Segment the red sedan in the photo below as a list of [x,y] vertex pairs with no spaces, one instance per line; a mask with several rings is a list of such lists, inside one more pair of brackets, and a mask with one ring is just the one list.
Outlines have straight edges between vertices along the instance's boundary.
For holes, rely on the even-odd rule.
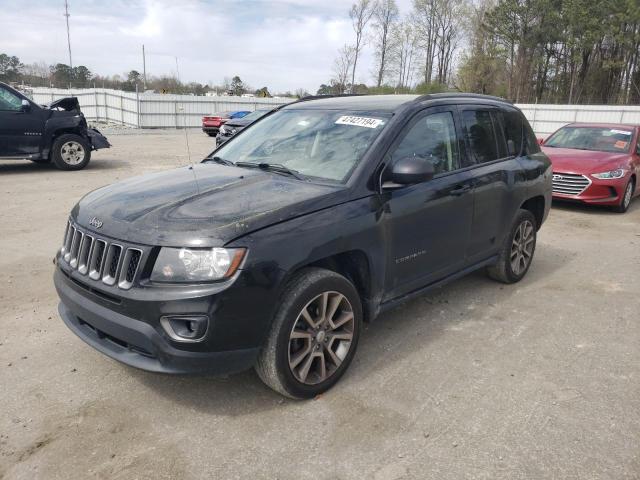
[[612,124],[570,124],[561,128],[541,143],[543,151],[552,160],[553,170],[553,199],[571,200],[592,204],[612,206],[618,212],[626,212],[633,197],[639,194],[640,161],[639,126]]

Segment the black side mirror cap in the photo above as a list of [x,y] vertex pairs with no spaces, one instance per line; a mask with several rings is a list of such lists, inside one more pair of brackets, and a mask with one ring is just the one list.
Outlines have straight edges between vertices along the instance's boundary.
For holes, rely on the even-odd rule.
[[433,165],[429,160],[421,157],[412,156],[401,158],[392,165],[389,172],[386,176],[386,181],[382,184],[383,189],[390,189],[413,184],[422,183],[431,180],[435,173]]
[[27,112],[31,110],[31,106],[30,102],[24,99],[22,99],[21,106],[21,111],[23,112]]

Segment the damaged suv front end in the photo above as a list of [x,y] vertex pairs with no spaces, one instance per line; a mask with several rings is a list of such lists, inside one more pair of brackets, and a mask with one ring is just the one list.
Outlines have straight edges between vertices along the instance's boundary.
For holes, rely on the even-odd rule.
[[21,92],[0,81],[0,158],[11,159],[26,159],[38,163],[53,163],[61,170],[78,170],[84,168],[89,163],[92,151],[110,147],[108,140],[97,130],[89,127],[76,97],[67,97],[56,100],[47,105],[38,105]]

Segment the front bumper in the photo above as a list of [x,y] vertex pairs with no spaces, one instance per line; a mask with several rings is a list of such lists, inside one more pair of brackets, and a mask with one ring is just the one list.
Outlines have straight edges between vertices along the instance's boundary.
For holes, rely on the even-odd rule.
[[[217,374],[238,372],[251,368],[254,364],[259,351],[258,347],[217,351],[210,351],[206,345],[188,344],[177,344],[169,339],[158,323],[156,324],[132,317],[108,307],[106,301],[91,298],[91,293],[86,291],[57,266],[54,276],[55,287],[61,300],[59,307],[59,313],[66,325],[85,342],[106,355],[128,365],[145,370],[164,373],[210,373]],[[162,304],[168,303],[160,299],[153,302],[146,302],[145,309],[162,308]],[[214,333],[218,328],[209,328]],[[196,303],[203,299],[194,299]]]
[[87,128],[87,136],[89,137],[91,144],[93,150],[96,150],[104,148],[110,148],[111,146],[106,137],[100,132],[96,129],[92,128]]
[[219,132],[219,127],[206,126],[202,126],[202,131],[208,134],[210,134],[217,135]]
[[553,200],[564,200],[597,205],[614,206],[619,205],[627,184],[629,180],[629,174],[619,179],[609,179],[605,180],[597,179],[589,175],[584,175],[590,182],[583,191],[576,195],[567,194],[553,190]]

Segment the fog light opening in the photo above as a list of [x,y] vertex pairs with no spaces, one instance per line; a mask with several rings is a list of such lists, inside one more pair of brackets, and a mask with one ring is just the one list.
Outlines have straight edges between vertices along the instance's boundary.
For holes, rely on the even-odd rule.
[[205,336],[208,329],[209,318],[205,315],[172,315],[170,316],[164,316],[160,318],[161,325],[169,337],[176,341],[183,342],[194,342],[201,341]]

